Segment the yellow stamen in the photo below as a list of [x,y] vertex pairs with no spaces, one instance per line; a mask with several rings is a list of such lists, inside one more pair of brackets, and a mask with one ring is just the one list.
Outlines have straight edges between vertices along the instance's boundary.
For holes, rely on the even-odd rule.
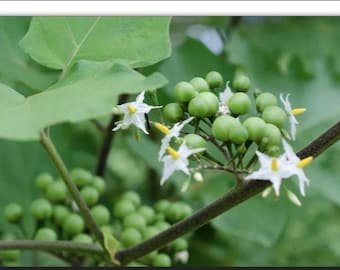
[[272,160],[271,167],[273,171],[278,171],[279,167],[278,168],[278,163],[276,158],[273,158]]
[[297,165],[298,168],[302,168],[309,164],[313,159],[313,157],[311,156],[308,157],[300,161]]
[[159,123],[155,123],[154,126],[164,134],[168,134],[170,132],[169,128],[168,128],[164,125]]
[[133,114],[137,112],[137,111],[136,107],[132,106],[133,105],[128,105],[128,108],[129,112]]
[[298,115],[303,113],[307,110],[304,108],[296,108],[292,110],[292,114],[294,115]]
[[167,147],[167,151],[172,157],[172,158],[176,160],[180,157],[177,151],[171,147]]

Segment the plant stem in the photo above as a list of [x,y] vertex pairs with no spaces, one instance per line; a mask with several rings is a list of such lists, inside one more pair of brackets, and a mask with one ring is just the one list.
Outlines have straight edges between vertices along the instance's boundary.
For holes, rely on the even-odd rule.
[[68,241],[47,241],[25,240],[18,240],[4,241],[0,240],[0,250],[8,250],[12,249],[21,250],[32,250],[55,251],[68,251],[81,252],[94,253],[100,255],[105,255],[104,250],[100,246],[93,244],[87,244]]
[[[106,164],[107,160],[115,134],[116,133],[111,130],[115,127],[115,122],[119,121],[120,116],[118,115],[113,115],[110,122],[106,128],[106,129],[103,141],[98,159],[95,171],[95,174],[99,176],[104,176],[105,172]],[[118,104],[122,104],[127,102],[128,99],[128,95],[124,94],[119,96]]]
[[[191,216],[175,224],[166,230],[143,242],[133,247],[117,252],[115,257],[122,265],[128,263],[153,251],[165,246],[172,241],[185,234],[202,226],[207,223],[212,219],[262,191],[271,184],[269,181],[251,181],[238,186],[216,200],[198,211]],[[302,159],[309,156],[316,157],[340,139],[340,122],[338,122],[315,140],[296,154]]]
[[80,212],[84,219],[86,224],[89,228],[100,244],[104,247],[104,241],[102,233],[99,227],[92,216],[88,207],[82,197],[78,189],[72,180],[67,168],[49,136],[45,132],[41,132],[41,139],[40,141],[52,160],[54,164],[61,176],[68,188],[70,192],[80,211]]

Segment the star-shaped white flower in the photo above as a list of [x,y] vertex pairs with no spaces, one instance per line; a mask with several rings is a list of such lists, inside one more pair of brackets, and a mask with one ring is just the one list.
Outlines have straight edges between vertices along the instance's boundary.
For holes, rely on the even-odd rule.
[[219,94],[219,113],[223,115],[229,114],[230,112],[229,106],[228,105],[228,101],[229,99],[233,94],[229,86],[229,82],[230,81],[226,82],[226,87],[224,91]]
[[256,150],[256,154],[260,162],[260,169],[252,173],[245,177],[245,180],[267,180],[271,181],[275,192],[278,197],[279,195],[279,191],[281,183],[283,178],[287,178],[290,176],[290,172],[287,168],[286,160],[284,154],[277,158],[269,156]]
[[282,140],[283,146],[285,151],[283,155],[284,155],[286,166],[289,171],[291,175],[295,175],[298,177],[300,194],[301,193],[304,197],[305,195],[305,186],[309,186],[309,180],[306,176],[303,170],[303,166],[304,167],[310,163],[313,159],[311,156],[306,158],[302,160],[297,156],[290,145],[284,140]]
[[289,116],[290,125],[290,129],[291,135],[293,140],[295,140],[296,132],[296,126],[298,123],[298,122],[294,116],[302,113],[306,111],[306,109],[304,108],[300,108],[292,109],[292,108],[289,101],[289,94],[287,94],[286,99],[284,99],[282,94],[280,94],[280,99],[283,104],[285,110]]
[[151,106],[147,104],[143,103],[145,91],[142,91],[137,97],[135,102],[130,102],[120,105],[117,106],[120,111],[124,113],[123,119],[116,127],[111,130],[115,131],[121,128],[125,129],[131,125],[135,125],[137,128],[141,129],[144,133],[148,134],[147,130],[145,128],[145,122],[146,122],[144,113],[145,114],[147,113],[151,110],[157,108],[161,108],[161,106]]
[[154,123],[155,127],[165,134],[165,135],[161,142],[161,147],[159,153],[159,159],[160,161],[162,157],[166,151],[167,147],[168,147],[170,142],[173,137],[178,138],[180,134],[180,132],[185,125],[194,119],[192,116],[184,121],[173,124],[175,125],[170,129],[169,129],[165,126],[159,123]]
[[189,169],[188,168],[189,162],[188,158],[193,154],[199,153],[200,152],[205,151],[205,148],[199,148],[191,149],[187,146],[185,140],[181,145],[177,151],[169,146],[167,147],[167,151],[169,154],[164,156],[161,160],[164,162],[163,175],[162,173],[161,184],[162,186],[168,178],[176,171],[183,171],[185,174],[190,175]]

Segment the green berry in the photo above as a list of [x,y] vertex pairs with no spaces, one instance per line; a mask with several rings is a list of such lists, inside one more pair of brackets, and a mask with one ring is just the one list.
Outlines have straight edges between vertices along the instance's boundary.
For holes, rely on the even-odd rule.
[[200,97],[196,97],[192,99],[191,99],[188,106],[188,111],[191,116],[202,118],[207,116],[209,108],[207,107],[209,107],[208,103],[205,98]]
[[31,215],[36,219],[38,220],[42,220],[50,218],[52,214],[52,207],[51,203],[47,200],[43,198],[41,198],[33,201],[30,208]]
[[247,129],[240,124],[240,125],[235,128],[231,130],[230,129],[229,138],[232,143],[233,143],[238,145],[244,143],[248,138],[248,133]]
[[183,251],[188,249],[188,243],[186,239],[182,238],[177,238],[179,239],[174,240],[172,244],[172,248],[177,252]]
[[169,206],[170,206],[171,202],[167,200],[163,199],[158,201],[154,204],[154,209],[158,212],[164,213]]
[[165,214],[164,213],[160,213],[158,212],[155,216],[155,222],[162,221],[166,220],[165,219]]
[[182,120],[184,116],[184,112],[182,106],[178,103],[170,103],[166,105],[163,110],[163,115],[166,120],[172,123],[176,123]]
[[72,170],[71,175],[74,182],[77,186],[78,187],[82,187],[87,185],[91,183],[92,179],[92,174],[88,171],[84,169],[80,168],[76,168]]
[[56,202],[63,202],[67,198],[68,190],[66,185],[62,180],[53,182],[47,187],[46,192],[46,198],[55,203]]
[[179,205],[181,208],[182,214],[181,219],[188,217],[193,213],[193,208],[192,210],[191,206],[184,202],[179,201],[174,203],[175,205]]
[[281,129],[284,125],[287,120],[287,116],[286,112],[279,107],[277,106],[269,106],[265,108],[262,114],[262,119],[267,123],[273,124],[274,125]]
[[210,90],[209,87],[209,85],[206,80],[200,77],[194,77],[190,82],[190,84],[194,87],[195,91],[200,92],[206,92]]
[[64,232],[69,235],[73,235],[81,233],[84,230],[85,226],[84,222],[82,218],[82,217],[77,214],[72,214],[74,213],[67,215],[63,223],[63,225],[62,227]]
[[81,189],[80,193],[87,205],[91,206],[97,203],[99,199],[99,192],[94,187],[88,186],[86,186]]
[[155,217],[155,213],[154,209],[149,206],[141,206],[137,211],[145,220],[147,224],[151,224],[154,221]]
[[142,235],[137,229],[133,228],[128,228],[124,230],[121,235],[121,241],[124,247],[130,247],[136,245],[140,242],[142,241]]
[[220,140],[224,141],[228,141],[229,139],[229,135],[230,131],[239,125],[239,123],[236,119],[232,117],[227,115],[225,115],[217,117],[213,123],[212,128],[212,133],[214,137]]
[[143,239],[145,240],[150,238],[154,236],[159,233],[160,233],[161,230],[157,227],[155,226],[151,226],[146,228],[142,231],[143,233]]
[[257,117],[249,117],[248,120],[247,118],[243,124],[243,125],[247,130],[248,134],[248,138],[253,141],[258,142],[262,139],[265,133],[266,127],[266,123],[261,118]]
[[158,228],[162,231],[168,229],[171,225],[167,222],[163,221],[159,221],[155,224],[153,225]]
[[57,235],[55,231],[53,229],[49,228],[40,228],[36,233],[35,237],[34,239],[38,241],[56,241],[57,239]]
[[185,140],[188,147],[193,149],[196,148],[206,148],[207,146],[207,141],[200,136],[201,135],[193,134],[186,134],[188,135],[184,136],[184,140]]
[[69,215],[70,211],[66,206],[62,205],[57,205],[53,207],[53,221],[54,221],[56,225],[61,226],[63,223],[67,215]]
[[194,88],[190,83],[183,81],[176,84],[174,90],[173,89],[174,97],[175,101],[178,102],[185,103],[190,101],[196,94],[196,92]]
[[1,250],[0,253],[0,258],[4,260],[4,262],[9,263],[9,262],[13,262],[18,260],[20,255],[20,251],[18,250]]
[[88,244],[92,244],[93,242],[93,241],[90,235],[83,233],[79,233],[81,234],[78,234],[74,236],[73,235],[72,241],[75,242],[83,243]]
[[245,92],[249,90],[250,86],[250,81],[248,77],[244,75],[238,75],[233,82],[233,90],[237,92]]
[[40,173],[36,178],[36,186],[40,189],[44,191],[46,190],[47,186],[53,182],[53,178],[51,174],[47,173]]
[[279,129],[279,128],[272,124],[266,124],[266,128],[265,137],[263,138],[267,138],[267,145],[280,145],[281,141],[281,133]]
[[99,194],[103,194],[104,193],[106,188],[106,184],[105,180],[101,177],[97,176],[94,176],[92,179],[92,186],[96,188],[99,193]]
[[6,205],[4,209],[4,217],[7,222],[12,223],[16,223],[20,221],[23,215],[23,211],[22,207],[18,204],[14,203],[9,203],[11,204]]
[[223,82],[223,78],[221,74],[220,73],[215,71],[211,71],[206,75],[205,79],[208,83],[211,90],[212,89],[217,88],[222,86]]
[[97,224],[101,226],[101,225],[105,225],[109,223],[110,219],[110,213],[106,206],[100,205],[96,205],[91,209],[91,213],[94,219],[97,223]]
[[267,152],[270,156],[277,157],[279,155],[280,151],[280,150],[279,146],[275,145],[272,145],[267,148]]
[[172,221],[170,222],[175,222],[180,220],[184,217],[186,213],[184,211],[186,210],[183,208],[183,204],[177,203],[172,203],[167,210],[166,215],[167,220]]
[[197,98],[203,98],[206,102],[208,107],[208,111],[206,115],[208,117],[210,117],[214,115],[218,112],[219,106],[219,100],[216,95],[210,92],[204,92],[197,95]]
[[125,228],[129,228],[130,227],[135,228],[141,231],[142,230],[146,227],[146,222],[145,218],[141,215],[137,213],[132,213],[124,217],[123,224]]
[[136,211],[136,207],[135,206],[131,201],[127,200],[120,199],[114,206],[114,215],[118,218],[123,218],[128,215]]
[[256,107],[257,111],[262,112],[267,107],[273,105],[273,106],[277,105],[277,98],[271,93],[266,92],[262,93],[256,97]]
[[171,261],[170,257],[166,254],[162,253],[158,253],[153,260],[152,265],[154,267],[170,267],[171,265]]
[[240,115],[248,113],[250,109],[251,103],[250,99],[248,95],[242,92],[238,92],[238,93],[233,94],[228,101],[228,105],[230,109],[233,114]]
[[134,191],[126,191],[128,192],[124,192],[121,196],[122,199],[125,199],[131,202],[136,206],[134,207],[139,207],[141,203],[141,199],[138,193]]

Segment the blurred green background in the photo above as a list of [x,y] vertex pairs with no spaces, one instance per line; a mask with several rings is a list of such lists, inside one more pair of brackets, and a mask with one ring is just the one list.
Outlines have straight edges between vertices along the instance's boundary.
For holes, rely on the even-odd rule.
[[[308,111],[300,116],[297,137],[293,145],[294,149],[300,149],[338,120],[340,115],[340,18],[336,17],[173,17],[170,26],[172,53],[170,57],[155,65],[140,70],[144,75],[159,70],[170,82],[159,92],[162,105],[170,101],[173,87],[178,81],[191,79],[196,76],[205,76],[211,69],[221,72],[225,80],[232,80],[236,70],[242,70],[251,78],[251,88],[271,91],[276,94],[289,93],[293,107],[305,107]],[[189,265],[202,266],[331,266],[340,265],[340,171],[339,162],[340,146],[338,142],[312,163],[305,171],[312,181],[300,208],[294,205],[283,195],[278,200],[264,199],[259,195],[214,220],[194,233],[190,239],[190,254]],[[227,191],[234,182],[227,173],[205,172],[203,182],[193,184],[185,194],[179,191],[185,178],[178,174],[163,187],[158,186],[162,165],[157,160],[159,140],[152,140],[143,136],[139,142],[135,140],[133,132],[126,131],[116,135],[108,160],[106,177],[108,185],[104,200],[110,208],[118,195],[124,190],[132,189],[138,191],[147,204],[161,198],[182,198],[197,210]],[[35,177],[39,172],[48,171],[56,176],[56,172],[39,143],[20,143],[0,140],[0,212],[5,204],[15,201],[27,207],[33,199],[40,195],[34,184]],[[19,88],[23,94],[28,95],[42,89],[55,80],[56,73],[41,67],[32,69],[33,61],[28,58],[25,65],[20,67],[23,79],[15,82],[11,76],[11,70],[16,72],[15,59],[20,52],[17,43],[27,31],[30,18],[16,18],[22,26],[22,31],[11,32],[9,24],[3,17],[0,23],[0,81]],[[103,136],[91,122],[87,121],[79,124],[63,124],[52,128],[51,134],[68,167],[83,167],[94,171]],[[0,232],[17,230],[0,218]],[[29,265],[32,259],[28,251],[22,258],[23,264]],[[27,213],[26,226],[28,230],[33,230],[33,222]],[[298,191],[294,181],[287,183],[293,191]],[[7,54],[14,54],[11,63],[7,63]],[[109,118],[99,119],[103,124],[108,122]]]

